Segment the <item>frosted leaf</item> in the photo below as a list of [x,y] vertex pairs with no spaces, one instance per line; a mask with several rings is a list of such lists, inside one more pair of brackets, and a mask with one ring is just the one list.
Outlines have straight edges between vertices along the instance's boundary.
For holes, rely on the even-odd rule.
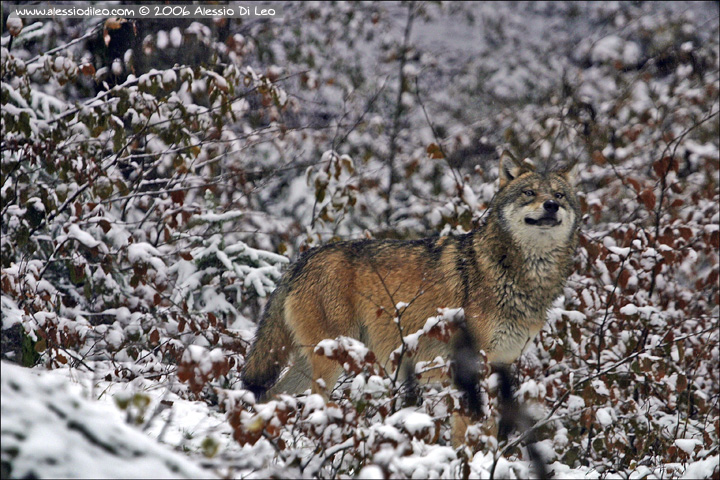
[[16,37],[19,35],[23,28],[23,23],[22,19],[16,16],[9,16],[6,23],[6,27],[11,36]]
[[688,454],[693,454],[694,450],[697,445],[702,445],[701,441],[697,439],[676,439],[674,442],[676,446]]
[[169,36],[170,43],[174,48],[180,47],[180,46],[182,42],[182,34],[179,28],[175,27],[170,31]]
[[137,263],[143,261],[148,261],[153,258],[161,255],[159,251],[155,247],[148,243],[144,242],[135,242],[137,243],[130,244],[127,251],[128,259],[131,263]]
[[158,31],[157,36],[156,45],[158,49],[162,50],[166,49],[169,43],[169,38],[167,32],[163,30],[159,30],[161,31]]
[[434,423],[432,418],[428,415],[417,411],[413,408],[406,408],[399,411],[387,418],[386,422],[396,426],[401,427],[412,434],[419,434],[423,429],[434,430]]
[[605,408],[601,408],[596,411],[596,418],[599,424],[604,428],[606,428],[613,424],[615,420],[615,415],[614,411],[610,406]]
[[76,240],[88,248],[94,248],[102,244],[97,240],[90,234],[86,232],[81,230],[79,226],[75,224],[70,226],[68,233],[68,237]]

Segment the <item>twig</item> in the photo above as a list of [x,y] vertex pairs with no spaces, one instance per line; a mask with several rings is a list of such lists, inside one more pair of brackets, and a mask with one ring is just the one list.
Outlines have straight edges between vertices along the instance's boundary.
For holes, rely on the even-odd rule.
[[415,14],[415,5],[413,1],[408,4],[408,18],[406,23],[403,41],[400,54],[399,75],[398,89],[390,141],[387,163],[389,167],[389,182],[387,190],[387,199],[386,222],[389,224],[390,217],[392,213],[392,191],[398,176],[395,167],[395,159],[397,148],[397,138],[399,134],[400,126],[400,120],[402,113],[402,97],[405,81],[405,67],[407,60],[408,47],[410,40],[410,36]]
[[42,57],[46,55],[51,55],[67,48],[95,34],[104,24],[104,20],[97,24],[89,31],[85,34],[71,41],[66,44],[62,45],[43,53],[44,54],[39,54],[27,61],[27,65],[33,63]]

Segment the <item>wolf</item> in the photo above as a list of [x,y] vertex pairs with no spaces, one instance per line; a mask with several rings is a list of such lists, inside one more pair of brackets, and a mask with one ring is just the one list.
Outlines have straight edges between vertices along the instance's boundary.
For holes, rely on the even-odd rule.
[[[381,365],[385,365],[400,343],[395,306],[402,301],[404,306],[401,321],[404,333],[417,332],[441,307],[465,309],[465,331],[471,335],[475,348],[484,350],[490,363],[510,364],[520,355],[524,347],[543,327],[548,309],[560,294],[571,271],[581,213],[570,168],[536,170],[529,162],[517,162],[510,154],[502,154],[499,166],[499,188],[490,205],[487,219],[481,227],[463,235],[435,237],[409,241],[387,240],[360,240],[336,242],[305,252],[285,273],[268,301],[241,374],[242,384],[260,400],[270,393],[298,393],[310,389],[327,397],[343,370],[338,363],[314,352],[314,347],[323,339],[349,336],[364,342],[374,353]],[[451,356],[454,340],[447,343],[422,336],[414,359],[419,361]],[[278,383],[281,373],[289,363],[290,368]],[[432,375],[423,381],[433,381]]]

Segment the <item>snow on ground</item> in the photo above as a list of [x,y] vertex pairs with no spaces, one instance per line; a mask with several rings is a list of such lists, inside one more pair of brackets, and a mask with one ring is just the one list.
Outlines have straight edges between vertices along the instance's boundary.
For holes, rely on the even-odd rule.
[[[220,476],[231,478],[265,478],[273,473],[291,476],[294,472],[276,464],[275,449],[265,440],[241,447],[232,439],[232,431],[224,415],[202,403],[183,400],[170,392],[166,385],[145,380],[123,384],[100,381],[74,369],[47,371],[24,368],[2,361],[2,451],[3,477],[72,478],[205,478]],[[461,474],[461,462],[455,450],[447,446],[413,442],[413,455],[401,457],[390,451],[376,455],[391,475],[409,478],[455,478]],[[409,431],[433,427],[430,417],[405,408],[378,427]],[[716,455],[687,465],[666,465],[663,470],[685,478],[710,478],[720,458]],[[626,478],[620,475],[601,473],[589,467],[572,468],[557,461],[547,465],[554,478],[569,479]],[[495,478],[526,478],[533,473],[529,462],[515,458],[499,458],[494,473]],[[490,478],[496,452],[477,452],[469,463],[471,478]],[[664,472],[640,466],[628,478],[660,479]],[[361,473],[372,477],[382,469],[367,464]],[[142,410],[133,409],[137,398],[148,399]],[[124,402],[128,405],[124,413],[117,407]],[[307,452],[309,460],[314,454],[310,447]]]
[[185,456],[159,444],[145,434],[125,423],[119,410],[108,402],[91,401],[81,396],[69,382],[56,373],[27,369],[2,361],[1,379],[2,430],[2,477],[22,478],[207,478],[213,476],[212,472],[205,470]]

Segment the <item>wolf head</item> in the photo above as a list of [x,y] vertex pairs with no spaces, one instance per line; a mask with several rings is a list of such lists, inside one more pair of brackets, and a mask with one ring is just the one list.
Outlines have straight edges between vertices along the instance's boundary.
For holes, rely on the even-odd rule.
[[561,247],[570,246],[573,242],[580,216],[579,204],[572,184],[573,180],[570,167],[564,169],[539,172],[527,163],[519,163],[507,153],[500,157],[500,187],[495,200],[495,210],[500,226],[526,254],[542,254]]

